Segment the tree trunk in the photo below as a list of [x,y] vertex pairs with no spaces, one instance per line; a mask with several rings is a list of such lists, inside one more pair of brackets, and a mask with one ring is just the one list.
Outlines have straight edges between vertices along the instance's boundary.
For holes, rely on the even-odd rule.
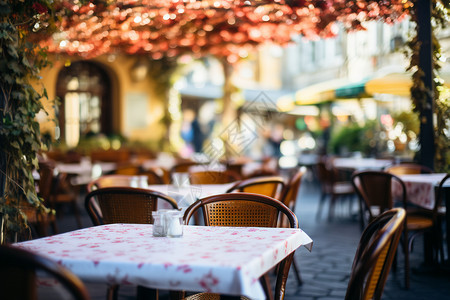
[[[0,197],[1,199],[4,195],[5,191],[6,175],[6,154],[1,148],[0,150]],[[4,93],[0,93],[0,128],[4,127],[3,126],[3,113],[5,108],[6,100],[3,94]]]
[[432,58],[433,52],[431,18],[431,0],[418,0],[416,3],[417,25],[417,31],[418,39],[421,43],[419,57],[419,68],[424,72],[423,81],[425,86],[430,93],[427,93],[426,104],[420,113],[420,132],[419,139],[421,147],[420,154],[420,163],[434,170],[435,146],[433,118],[434,106],[434,96],[432,92],[434,91],[433,82],[433,62]]
[[236,118],[236,109],[234,106],[232,101],[233,85],[231,81],[231,77],[233,68],[227,61],[224,57],[221,61],[223,68],[224,74],[223,97],[223,103],[222,124],[222,128],[225,128],[230,125],[232,121]]

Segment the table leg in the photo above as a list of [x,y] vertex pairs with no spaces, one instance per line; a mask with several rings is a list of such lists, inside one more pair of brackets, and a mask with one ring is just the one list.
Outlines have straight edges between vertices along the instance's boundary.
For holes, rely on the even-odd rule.
[[223,295],[222,295],[220,295],[220,299],[223,300],[239,300],[241,299],[240,296]]
[[137,295],[136,299],[139,300],[157,300],[158,298],[158,291],[157,289],[147,288],[142,286],[138,286],[137,289]]
[[[443,190],[446,208],[446,214],[445,218],[446,228],[445,237],[446,235],[447,251],[447,260],[450,261],[450,235],[449,237],[450,231],[450,188],[444,188]],[[444,258],[443,258],[444,260],[446,259]]]

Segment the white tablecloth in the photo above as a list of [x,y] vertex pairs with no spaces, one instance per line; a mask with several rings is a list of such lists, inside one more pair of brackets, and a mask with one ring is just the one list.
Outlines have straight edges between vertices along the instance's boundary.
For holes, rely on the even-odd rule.
[[370,158],[361,158],[355,157],[357,158],[334,158],[333,163],[334,167],[339,168],[355,170],[381,170],[388,166],[392,164],[391,160],[378,159]]
[[99,282],[139,285],[153,288],[173,290],[200,291],[248,296],[252,299],[264,299],[264,293],[258,278],[273,267],[285,257],[302,245],[311,251],[312,241],[308,235],[299,229],[273,228],[252,228],[185,226],[183,238],[152,237],[152,225],[124,224],[113,224],[88,228],[44,238],[15,244],[18,247],[30,250],[53,259],[68,268],[83,280]]
[[[435,188],[446,175],[445,173],[435,173],[431,174],[410,174],[397,176],[405,183],[406,189],[408,202],[410,202],[421,207],[428,209],[433,209],[435,202]],[[398,196],[401,195],[401,190],[399,186],[394,182],[392,187],[394,196]],[[450,185],[450,180],[446,185]]]
[[[153,190],[163,193],[170,196],[176,200],[180,208],[186,208],[197,200],[205,197],[224,193],[235,184],[233,183],[228,183],[226,184],[214,184],[194,185],[184,186],[178,187],[174,185],[168,185],[164,184],[160,185],[150,185],[146,188]],[[158,202],[158,208],[161,204],[165,209],[163,202]]]

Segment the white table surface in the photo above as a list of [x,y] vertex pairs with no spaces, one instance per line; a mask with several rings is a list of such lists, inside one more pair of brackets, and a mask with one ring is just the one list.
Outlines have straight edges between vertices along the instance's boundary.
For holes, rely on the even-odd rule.
[[[214,184],[192,185],[177,187],[179,186],[165,184],[155,185],[148,185],[146,188],[160,192],[170,196],[176,200],[179,207],[182,208],[186,208],[197,200],[205,197],[224,193],[236,183],[227,183],[225,184]],[[161,205],[164,204],[160,201]]]
[[[435,187],[439,185],[440,181],[446,176],[446,173],[434,173],[430,174],[412,174],[400,175],[398,176],[405,184],[408,202],[410,202],[421,207],[428,209],[433,209],[435,202]],[[394,196],[398,196],[401,191],[400,187],[393,181],[392,187]],[[446,182],[445,186],[450,186],[450,180]]]
[[304,246],[310,251],[313,243],[309,236],[300,229],[272,228],[214,227],[204,226],[185,226],[183,238],[152,237],[152,225],[130,224],[113,224],[88,228],[16,244],[15,246],[29,250],[57,261],[68,268],[83,280],[96,282],[138,285],[153,288],[173,290],[199,291],[237,295],[243,295],[253,299],[264,299],[264,293],[258,278],[299,247]]
[[339,168],[349,169],[356,170],[381,170],[388,166],[392,164],[391,160],[380,159],[368,158],[363,158],[358,157],[354,158],[334,158],[333,163],[334,167]]

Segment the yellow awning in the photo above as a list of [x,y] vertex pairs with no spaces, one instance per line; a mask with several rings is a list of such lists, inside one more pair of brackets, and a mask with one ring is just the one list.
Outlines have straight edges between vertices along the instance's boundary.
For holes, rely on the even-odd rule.
[[308,105],[317,104],[335,99],[335,89],[344,85],[349,82],[345,79],[334,79],[309,86],[299,90],[295,94],[295,101],[297,105]]
[[[365,86],[366,92],[369,94],[389,94],[410,97],[410,89],[412,85],[412,78],[410,73],[392,73],[381,77],[372,79],[368,81]],[[444,80],[446,86],[450,88],[450,74],[441,75]]]

